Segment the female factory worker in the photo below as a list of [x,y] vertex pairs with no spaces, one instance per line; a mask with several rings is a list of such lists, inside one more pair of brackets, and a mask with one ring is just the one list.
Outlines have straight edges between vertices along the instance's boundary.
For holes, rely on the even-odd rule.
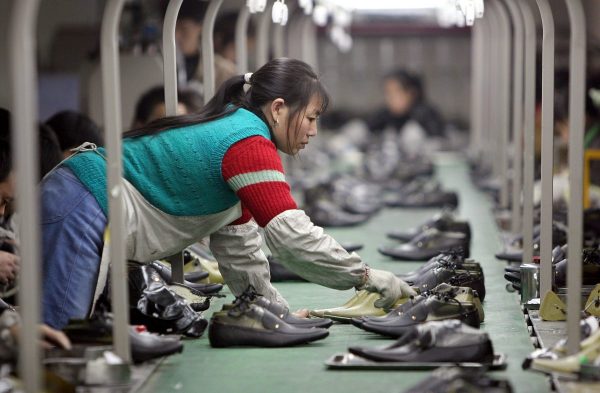
[[[415,294],[409,286],[390,272],[368,268],[357,254],[346,252],[336,241],[314,225],[302,210],[298,210],[285,179],[278,150],[294,156],[317,134],[316,121],[328,104],[328,95],[309,65],[297,60],[281,58],[269,62],[253,74],[233,77],[224,83],[213,98],[197,113],[157,120],[144,127],[126,133],[123,145],[124,175],[122,193],[126,209],[127,259],[146,263],[173,254],[210,234],[210,246],[225,280],[234,295],[239,295],[251,284],[267,298],[287,304],[270,282],[268,264],[262,249],[258,226],[263,227],[266,241],[273,254],[288,268],[310,281],[335,289],[363,288],[382,295],[377,306],[389,307],[400,297]],[[106,165],[103,149],[92,146],[70,158],[44,180],[42,188],[44,265],[44,321],[53,327],[62,328],[70,317],[85,317],[90,313],[93,303],[105,285],[108,252],[104,248],[103,235],[107,222]]]

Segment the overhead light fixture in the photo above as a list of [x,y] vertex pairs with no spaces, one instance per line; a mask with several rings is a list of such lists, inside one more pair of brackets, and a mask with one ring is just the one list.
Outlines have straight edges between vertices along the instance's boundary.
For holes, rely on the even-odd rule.
[[324,5],[319,4],[314,7],[313,14],[312,13],[314,23],[318,26],[322,27],[326,25],[328,20],[329,11],[328,10]]

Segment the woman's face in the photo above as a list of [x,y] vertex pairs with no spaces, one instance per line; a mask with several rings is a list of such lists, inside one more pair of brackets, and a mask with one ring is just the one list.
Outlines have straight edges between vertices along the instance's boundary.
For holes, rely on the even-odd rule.
[[408,113],[413,104],[414,98],[412,93],[406,89],[395,79],[386,79],[384,83],[384,93],[386,106],[391,113],[395,115],[403,115]]
[[[290,110],[288,106],[284,104],[282,99],[276,99],[271,106],[272,128],[274,133],[275,143],[278,149],[287,154],[294,155],[306,147],[310,138],[317,135],[317,120],[320,114],[321,106],[321,100],[317,95],[313,96],[304,110],[300,110],[294,118],[289,119],[290,114]],[[282,101],[278,107],[277,103],[278,100]],[[273,110],[273,106],[277,107]]]

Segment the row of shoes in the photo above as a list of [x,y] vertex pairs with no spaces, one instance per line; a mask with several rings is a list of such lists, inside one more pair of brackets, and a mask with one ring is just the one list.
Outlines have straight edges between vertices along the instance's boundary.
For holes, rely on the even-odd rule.
[[304,209],[315,224],[326,227],[343,227],[357,225],[366,221],[383,207],[381,196],[381,187],[350,175],[344,175],[335,177],[313,187],[304,190]]
[[[480,264],[472,260],[466,260],[460,255],[456,253],[443,253],[434,257],[413,272],[397,275],[411,285],[420,295],[413,298],[401,298],[397,300],[391,311],[380,308],[375,305],[380,296],[366,291],[359,291],[342,306],[324,309],[311,310],[310,315],[318,317],[324,317],[347,323],[357,324],[357,320],[366,317],[384,317],[384,320],[395,319],[399,317],[398,312],[405,312],[411,307],[416,305],[429,296],[436,295],[439,299],[428,301],[426,308],[427,312],[419,318],[425,318],[417,322],[421,322],[435,317],[437,308],[441,308],[448,312],[446,318],[456,318],[467,307],[466,302],[475,303],[479,316],[479,320],[483,321],[483,312],[481,305],[486,293],[484,276]],[[455,296],[461,291],[468,293],[469,299],[462,303],[456,301]],[[416,315],[411,323],[416,323],[417,319]],[[421,314],[425,311],[419,310]],[[458,309],[462,311],[455,313]]]
[[407,328],[397,339],[393,344],[375,347],[350,347],[349,352],[356,356],[379,362],[441,363],[439,362],[463,363],[470,362],[491,365],[494,361],[495,355],[492,343],[487,333],[455,319],[440,321],[432,321]]
[[418,178],[397,186],[395,192],[386,196],[385,201],[386,206],[390,207],[409,208],[446,208],[453,209],[457,208],[459,201],[458,194],[453,191],[447,191],[443,189],[439,181],[431,178],[423,177]]
[[364,316],[351,319],[352,324],[364,330],[394,338],[401,337],[414,327],[428,322],[455,319],[475,328],[479,328],[484,319],[484,311],[477,292],[468,287],[457,287],[443,283],[429,291],[410,299],[397,307],[383,317]]
[[[582,250],[582,285],[592,286],[600,283],[600,248],[586,248]],[[567,244],[560,246],[556,246],[552,251],[553,279],[553,288],[556,289],[566,286],[567,269],[568,265],[567,252]],[[505,272],[504,276],[514,290],[521,292],[522,266],[515,266],[509,265],[505,267]],[[534,262],[540,262],[538,257]]]
[[422,224],[407,231],[393,231],[388,233],[389,238],[401,241],[402,243],[398,245],[388,246],[382,246],[377,249],[382,254],[400,260],[425,261],[443,252],[454,250],[461,253],[465,257],[469,257],[470,253],[471,231],[469,223],[465,221],[458,220],[450,210],[444,210]]
[[236,298],[232,304],[224,305],[222,310],[214,313],[210,322],[208,333],[209,340],[212,347],[220,348],[234,346],[273,347],[283,347],[304,344],[323,339],[329,335],[328,329],[334,321],[323,318],[297,318],[285,307],[280,304],[270,301],[259,294],[250,286],[243,294]]

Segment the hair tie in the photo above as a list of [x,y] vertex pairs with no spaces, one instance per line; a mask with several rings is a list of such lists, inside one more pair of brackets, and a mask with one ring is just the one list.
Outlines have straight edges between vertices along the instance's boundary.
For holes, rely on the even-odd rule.
[[251,81],[250,80],[253,74],[254,73],[249,72],[249,73],[244,74],[244,79],[246,84],[251,84]]

